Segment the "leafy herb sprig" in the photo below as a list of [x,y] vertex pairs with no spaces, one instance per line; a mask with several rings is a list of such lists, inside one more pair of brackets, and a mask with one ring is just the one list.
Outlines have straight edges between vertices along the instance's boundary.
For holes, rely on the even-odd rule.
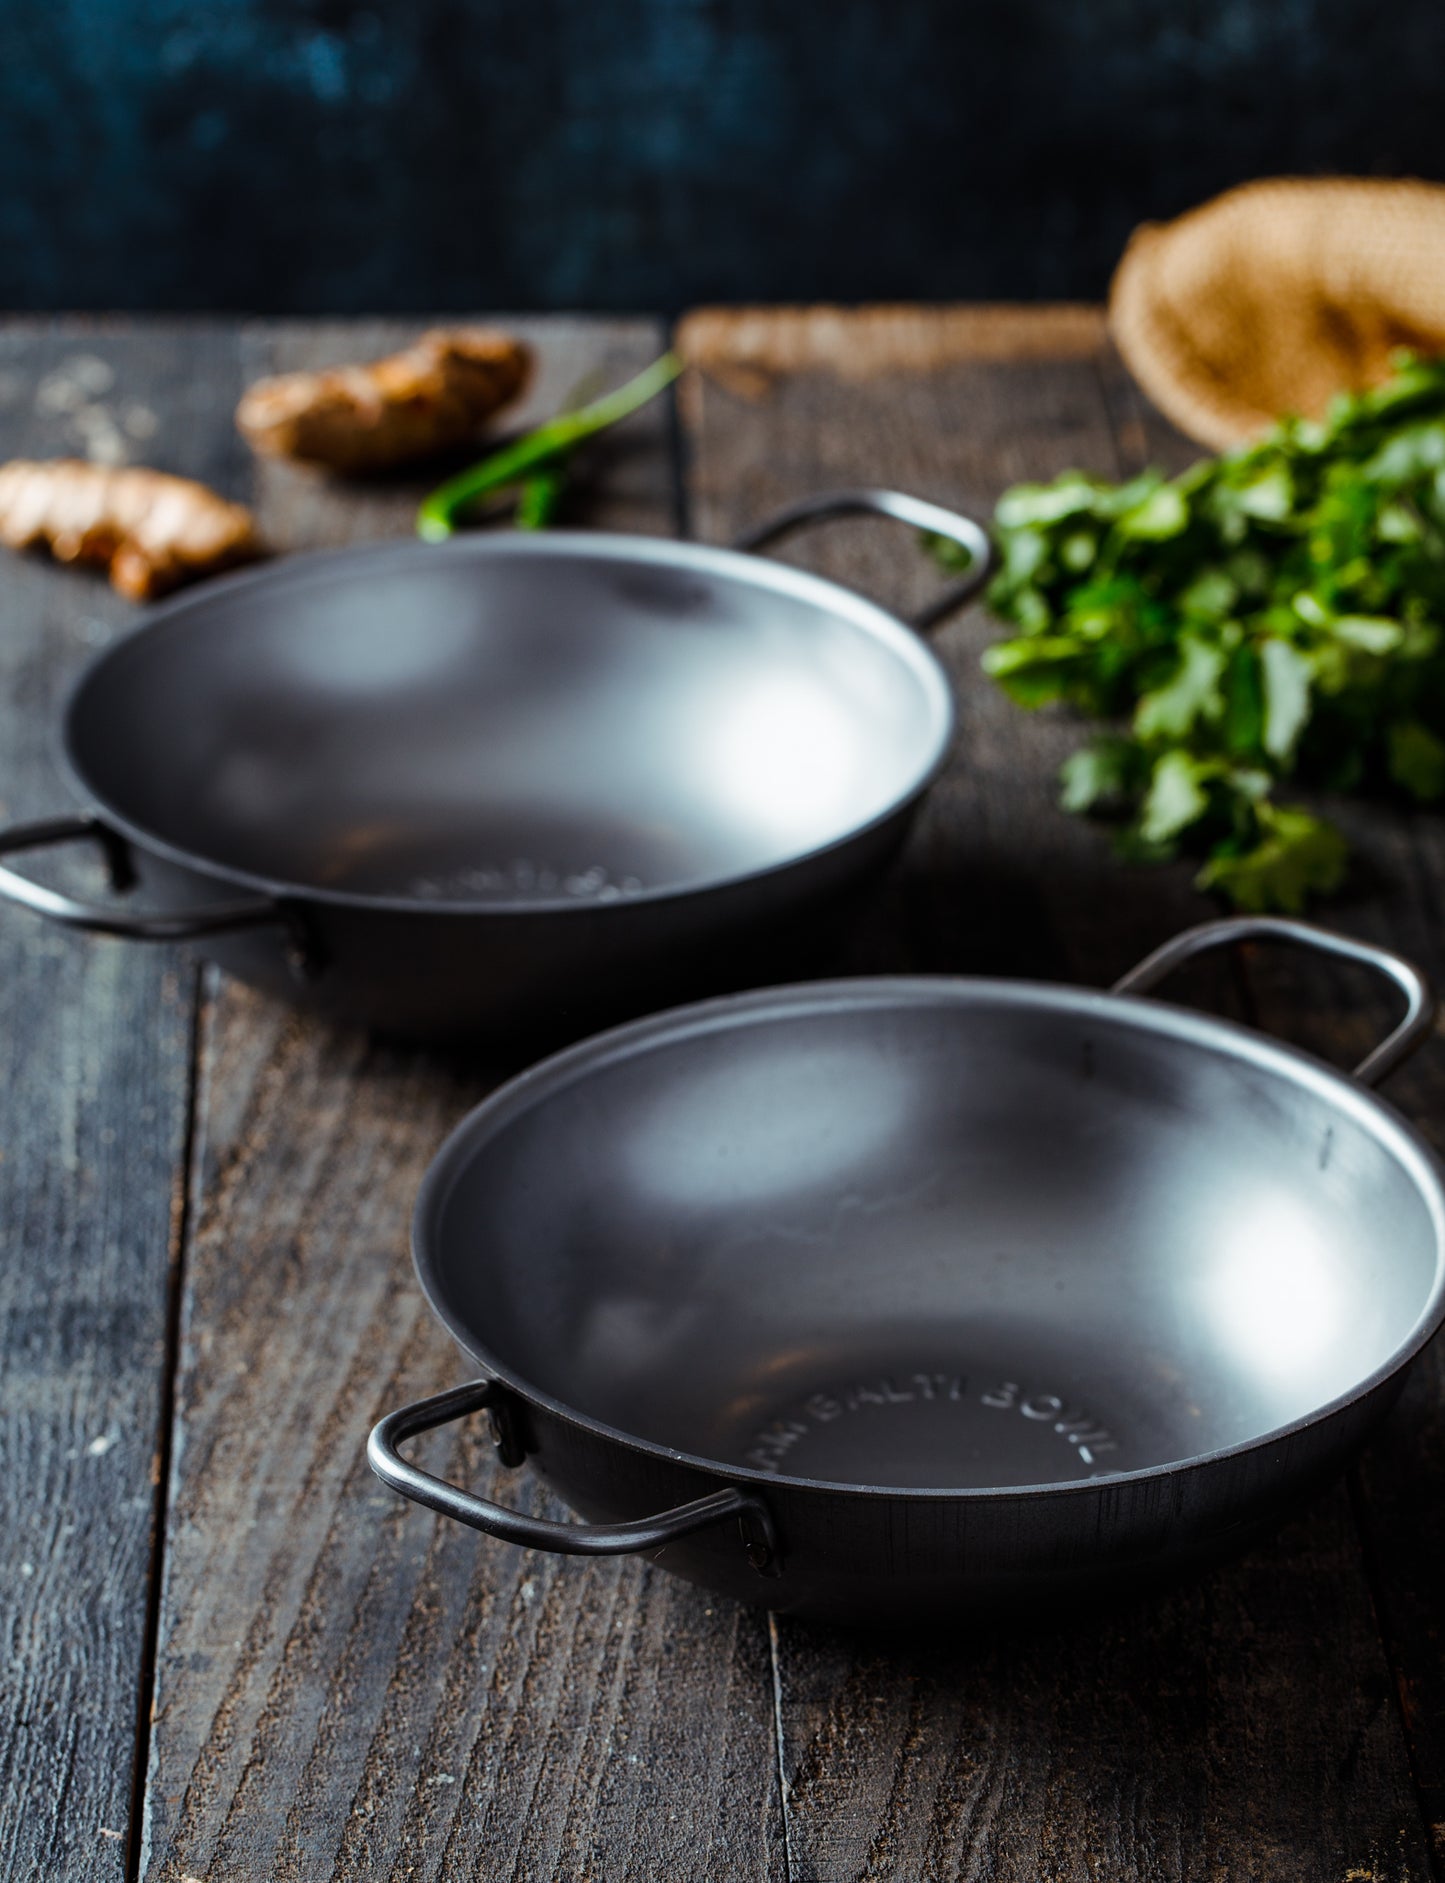
[[[1348,849],[1336,827],[1276,794],[1290,784],[1348,793],[1390,785],[1425,803],[1445,798],[1445,365],[1405,358],[1381,388],[1336,400],[1323,422],[1287,419],[1260,442],[1201,463],[1170,481],[1154,470],[1116,486],[1074,471],[1046,485],[1017,485],[999,501],[994,527],[1002,561],[987,600],[1016,633],[986,650],[984,668],[1024,707],[1062,702],[1088,717],[1116,723],[1066,762],[1062,800],[1067,809],[1123,814],[1122,848],[1139,859],[1203,854],[1199,883],[1246,909],[1300,909],[1310,896],[1337,888],[1345,875]],[[945,564],[958,552],[933,544]]]

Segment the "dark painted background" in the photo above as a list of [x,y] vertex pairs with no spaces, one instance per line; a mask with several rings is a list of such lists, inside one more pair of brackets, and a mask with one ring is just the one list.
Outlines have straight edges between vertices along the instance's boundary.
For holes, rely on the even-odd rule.
[[0,0],[0,303],[16,307],[218,308],[287,311],[469,307],[674,307],[705,299],[1097,296],[1134,222],[1179,211],[1231,182],[1267,172],[1336,170],[1445,176],[1445,7],[1432,0],[862,0],[64,0]]

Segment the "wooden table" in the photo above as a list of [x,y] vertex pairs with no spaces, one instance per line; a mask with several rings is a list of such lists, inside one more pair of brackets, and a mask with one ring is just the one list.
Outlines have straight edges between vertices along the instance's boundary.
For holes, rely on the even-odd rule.
[[[1354,1475],[1241,1562],[1129,1609],[1040,1614],[1039,1626],[902,1649],[740,1611],[635,1560],[592,1563],[526,1555],[437,1521],[379,1487],[361,1453],[378,1413],[462,1377],[462,1362],[421,1301],[405,1251],[408,1207],[448,1126],[511,1067],[500,1060],[438,1061],[303,1020],[176,954],[63,934],[0,912],[3,1390],[0,1507],[8,1697],[0,1713],[0,1875],[14,1883],[399,1878],[1076,1883],[1407,1883],[1445,1876],[1445,1397],[1432,1356]],[[699,371],[684,388],[675,425],[660,406],[634,421],[599,462],[587,522],[721,540],[777,503],[831,485],[878,481],[985,511],[1004,484],[1077,464],[1111,473],[1191,455],[1132,391],[1091,308],[703,313],[682,326]],[[975,613],[939,633],[962,703],[956,756],[907,854],[832,965],[844,969],[1000,971],[1102,984],[1206,907],[1180,870],[1123,869],[1100,833],[1055,809],[1054,770],[1076,735],[1065,722],[1020,714],[977,675],[988,626]],[[0,454],[73,452],[102,412],[141,457],[251,499],[282,549],[406,533],[412,489],[340,490],[248,458],[229,421],[240,387],[261,372],[384,349],[412,325],[21,321],[0,329]],[[10,557],[0,587],[0,794],[6,819],[71,805],[53,756],[63,691],[84,660],[135,618],[98,580]],[[1398,945],[1445,978],[1445,842],[1438,817],[1354,810],[1368,887],[1333,911],[1341,927]],[[1348,1062],[1382,1027],[1384,997],[1357,977],[1261,956],[1197,992]],[[664,344],[655,321],[520,321],[542,352],[537,412],[594,369],[615,381]],[[916,603],[935,579],[906,533],[871,522],[822,530],[794,553],[878,596]],[[1445,1053],[1428,1048],[1390,1091],[1429,1132],[1445,1134]],[[483,1432],[439,1441],[438,1462],[484,1487],[498,1471]]]

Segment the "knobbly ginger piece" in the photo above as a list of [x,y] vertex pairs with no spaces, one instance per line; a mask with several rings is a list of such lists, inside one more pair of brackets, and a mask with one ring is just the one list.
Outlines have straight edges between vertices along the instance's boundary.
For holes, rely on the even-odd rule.
[[200,483],[143,467],[108,467],[82,460],[59,459],[47,461],[15,460],[0,466],[0,542],[19,551],[43,544],[57,560],[105,566],[115,589],[135,601],[150,600],[194,579],[254,558],[262,552],[251,513]]
[[407,350],[377,361],[314,372],[296,372],[260,380],[246,391],[235,413],[238,427],[254,451],[353,474],[380,471],[466,443],[492,415],[519,395],[530,377],[533,356],[525,343],[485,327],[430,330]]

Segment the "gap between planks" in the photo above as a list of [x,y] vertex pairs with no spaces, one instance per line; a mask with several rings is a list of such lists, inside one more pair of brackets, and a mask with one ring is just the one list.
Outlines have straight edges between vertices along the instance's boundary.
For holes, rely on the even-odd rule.
[[186,1257],[195,1202],[196,1157],[201,1100],[202,1055],[208,971],[197,962],[190,966],[192,992],[185,1117],[168,1270],[168,1288],[162,1357],[157,1449],[154,1466],[153,1532],[137,1698],[136,1738],[126,1861],[127,1883],[139,1883],[143,1853],[142,1831],[151,1742],[152,1718],[165,1562],[165,1538],[169,1509]]

